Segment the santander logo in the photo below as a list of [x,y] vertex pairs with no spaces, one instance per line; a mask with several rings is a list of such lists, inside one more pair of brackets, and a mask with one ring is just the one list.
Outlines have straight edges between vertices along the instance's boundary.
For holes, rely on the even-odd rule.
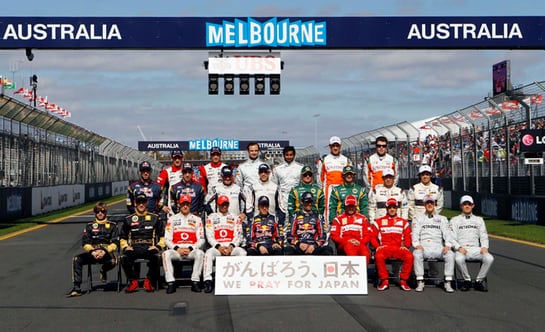
[[532,135],[531,134],[527,134],[522,137],[522,143],[526,146],[530,146],[534,143],[534,139]]

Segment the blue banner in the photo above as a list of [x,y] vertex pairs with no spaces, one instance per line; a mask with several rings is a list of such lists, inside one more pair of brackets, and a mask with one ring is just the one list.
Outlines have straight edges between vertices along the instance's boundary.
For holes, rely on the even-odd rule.
[[289,140],[266,140],[246,141],[242,141],[235,139],[213,138],[215,139],[203,138],[187,141],[138,141],[138,151],[170,151],[174,150],[195,151],[207,151],[214,147],[218,147],[224,151],[246,150],[250,143],[257,143],[259,146],[261,151],[280,150],[289,145]]
[[545,16],[527,16],[523,17],[254,17],[237,18],[233,17],[184,17],[180,18],[166,17],[0,17],[0,49],[34,48],[49,49],[258,49],[468,49],[545,49]]

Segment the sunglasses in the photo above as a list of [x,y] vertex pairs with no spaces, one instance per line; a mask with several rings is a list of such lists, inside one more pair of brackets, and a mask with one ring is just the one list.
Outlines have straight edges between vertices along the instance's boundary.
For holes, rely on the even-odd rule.
[[303,177],[311,177],[312,175],[312,173],[307,173],[303,174]]
[[98,210],[96,210],[94,211],[96,215],[97,214],[102,213],[102,214],[106,214],[107,212],[106,210],[102,209]]
[[388,146],[385,144],[376,144],[376,147],[379,148],[385,148]]

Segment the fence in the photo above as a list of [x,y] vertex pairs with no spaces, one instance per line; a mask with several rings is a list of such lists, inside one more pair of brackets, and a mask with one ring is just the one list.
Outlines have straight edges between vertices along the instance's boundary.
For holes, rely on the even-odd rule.
[[[545,91],[544,81],[516,88],[510,95],[502,94],[453,112],[431,119],[418,128],[407,121],[360,133],[343,139],[343,153],[351,158],[358,171],[360,180],[365,159],[374,152],[375,137],[384,136],[389,140],[389,152],[398,158],[400,185],[406,188],[417,181],[417,169],[422,164],[430,164],[436,171],[436,176],[447,191],[476,192],[518,195],[545,195],[545,165],[525,165],[523,155],[519,152],[520,140],[520,130],[527,128],[529,120],[533,129],[545,128],[545,107],[542,103],[542,96]],[[313,148],[298,149],[298,160],[317,158]]]
[[[138,165],[142,160],[149,160],[146,154],[74,125],[58,117],[4,95],[0,95],[0,149],[2,156],[0,163],[0,187],[32,187],[113,182],[139,178]],[[162,165],[150,159],[155,169],[160,170]]]

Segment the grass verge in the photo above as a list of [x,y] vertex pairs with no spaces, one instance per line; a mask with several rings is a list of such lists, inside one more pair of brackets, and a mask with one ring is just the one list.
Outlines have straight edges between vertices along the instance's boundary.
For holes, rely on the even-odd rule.
[[[488,233],[499,236],[520,240],[541,244],[545,244],[545,226],[524,224],[507,220],[492,219],[487,217],[483,217],[485,221]],[[450,218],[459,214],[459,211],[449,210],[443,210],[442,214]]]
[[[41,224],[47,223],[52,220],[73,215],[77,213],[87,211],[91,212],[96,202],[92,202],[79,206],[51,212],[40,215],[4,223],[0,223],[0,236],[1,236]],[[118,202],[124,199],[125,195],[121,195],[113,197],[101,201],[108,203],[108,204]]]

